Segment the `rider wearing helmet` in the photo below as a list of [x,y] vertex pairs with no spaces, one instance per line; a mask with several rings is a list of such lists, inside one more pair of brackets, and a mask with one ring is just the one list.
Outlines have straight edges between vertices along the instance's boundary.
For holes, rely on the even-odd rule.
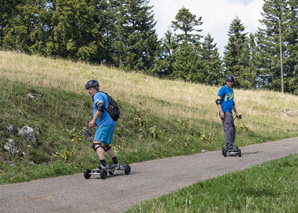
[[85,88],[93,100],[93,117],[89,124],[90,129],[97,126],[92,148],[96,151],[101,163],[98,167],[100,169],[106,169],[106,162],[104,152],[107,152],[110,157],[112,158],[113,162],[109,167],[109,169],[119,169],[120,165],[114,152],[111,146],[113,135],[115,129],[116,123],[105,109],[109,108],[108,107],[108,99],[105,93],[99,91],[99,84],[97,80],[91,80],[86,83]]
[[220,117],[221,117],[225,133],[226,144],[224,148],[229,149],[233,148],[234,142],[235,141],[236,129],[234,123],[234,121],[232,111],[234,111],[237,117],[241,118],[240,117],[237,111],[234,101],[234,93],[232,87],[235,80],[235,78],[233,75],[230,75],[226,76],[226,85],[221,88],[220,89],[218,93],[218,99],[216,99],[216,104],[218,105],[219,113]]

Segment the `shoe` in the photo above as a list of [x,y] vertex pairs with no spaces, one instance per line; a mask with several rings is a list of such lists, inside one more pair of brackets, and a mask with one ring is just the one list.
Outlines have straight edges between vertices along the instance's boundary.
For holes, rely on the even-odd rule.
[[100,164],[96,167],[100,170],[105,169],[107,169],[107,167]]
[[113,164],[109,165],[108,169],[113,170],[120,169],[120,164],[119,163],[117,164],[111,163]]

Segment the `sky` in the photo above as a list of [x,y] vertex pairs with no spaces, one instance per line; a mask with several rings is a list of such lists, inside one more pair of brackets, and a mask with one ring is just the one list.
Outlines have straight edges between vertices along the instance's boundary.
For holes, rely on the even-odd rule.
[[[206,36],[209,32],[219,50],[220,56],[223,56],[224,48],[227,44],[228,40],[228,30],[234,18],[238,16],[245,28],[245,32],[254,34],[261,25],[259,21],[262,17],[261,13],[264,0],[150,0],[149,5],[155,6],[153,8],[154,17],[157,22],[156,27],[156,31],[158,35],[158,39],[164,37],[164,33],[170,28],[171,22],[175,20],[175,17],[178,12],[183,6],[198,18],[201,16],[203,24],[197,29],[202,29],[201,35]],[[205,39],[201,39],[202,42]]]

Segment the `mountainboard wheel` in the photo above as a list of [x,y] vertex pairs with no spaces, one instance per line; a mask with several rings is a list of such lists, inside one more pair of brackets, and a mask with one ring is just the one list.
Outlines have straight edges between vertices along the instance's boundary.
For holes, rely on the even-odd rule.
[[129,165],[125,165],[124,167],[124,171],[126,175],[129,175],[131,171],[131,169]]
[[241,149],[238,149],[238,156],[241,157]]
[[106,179],[107,177],[107,170],[105,169],[101,169],[100,171],[100,175],[102,179]]
[[227,157],[227,154],[228,150],[226,149],[224,149],[223,152],[224,157]]
[[224,155],[224,147],[222,147],[222,155]]
[[86,169],[84,172],[84,175],[85,179],[89,179],[91,176],[90,172],[91,174],[91,170],[90,169]]

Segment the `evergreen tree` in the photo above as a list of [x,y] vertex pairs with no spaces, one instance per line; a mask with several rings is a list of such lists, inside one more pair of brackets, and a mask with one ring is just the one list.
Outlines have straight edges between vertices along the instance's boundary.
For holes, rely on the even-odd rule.
[[249,66],[249,57],[248,44],[246,34],[248,33],[244,33],[245,28],[237,16],[232,22],[229,29],[228,34],[229,37],[227,46],[225,46],[224,61],[226,69],[225,71],[225,75],[231,74],[235,76],[236,80],[234,85],[237,87],[246,88],[252,88],[252,83],[251,83],[253,75],[252,76],[251,70]]
[[[156,21],[154,19],[154,15],[152,11],[152,6],[149,6],[149,0],[125,0],[125,5],[123,14],[126,20],[123,24],[125,38],[124,39],[124,43],[126,50],[125,56],[123,58],[122,63],[125,68],[135,70],[143,70],[147,72],[152,72],[155,68],[155,61],[158,55],[157,49],[158,47],[158,41],[157,36],[155,30]],[[122,36],[122,33],[118,35]]]
[[158,66],[158,70],[160,74],[163,74],[169,76],[173,73],[173,66],[174,60],[173,55],[177,48],[178,47],[176,38],[171,30],[169,30],[165,33],[165,37],[163,38],[162,38],[160,47],[159,52],[159,59],[157,62]]
[[209,33],[208,33],[206,37],[205,36],[204,41],[202,44],[202,56],[203,70],[202,74],[204,77],[204,81],[203,83],[211,85],[218,85],[221,78],[222,79],[223,77],[222,64],[221,60],[219,56],[218,49],[214,43],[213,44],[214,40]]
[[182,7],[178,12],[175,18],[175,21],[172,21],[172,25],[171,25],[174,31],[179,30],[180,30],[184,33],[180,34],[176,34],[179,40],[186,40],[193,43],[196,43],[202,36],[201,37],[198,33],[192,34],[193,31],[197,32],[201,32],[203,30],[199,29],[197,29],[195,28],[203,24],[202,20],[201,22],[202,17],[196,18],[196,15],[192,14],[189,10],[184,7]]
[[[3,45],[5,49],[20,51],[26,53],[30,53],[34,52],[38,45],[38,42],[42,40],[39,36],[42,36],[44,30],[40,20],[44,20],[44,8],[46,4],[45,0],[40,0],[34,1],[26,0],[24,1],[13,1],[12,4],[9,4],[8,7],[16,6],[14,9],[8,8],[6,9],[12,11],[12,16],[8,24],[5,28],[5,33],[3,41]],[[43,49],[43,47],[40,48]]]
[[180,79],[185,81],[196,82],[203,82],[204,80],[204,76],[200,75],[200,71],[202,70],[202,64],[198,53],[194,47],[194,46],[190,44],[187,40],[184,40],[174,52],[173,57],[174,61],[173,66],[173,72],[171,76],[172,79]]
[[248,38],[249,56],[249,74],[250,72],[252,77],[251,79],[251,83],[253,88],[258,88],[261,86],[259,85],[258,84],[258,79],[261,74],[261,71],[258,67],[258,60],[259,62],[258,55],[259,49],[256,42],[256,35],[251,33],[250,33]]
[[298,82],[295,75],[296,71],[298,46],[297,17],[298,19],[297,10],[298,10],[297,1],[291,0],[281,0],[277,1],[273,0],[266,0],[263,6],[263,13],[262,11],[263,19],[259,21],[262,23],[263,27],[258,30],[258,44],[260,51],[258,54],[259,62],[258,66],[262,73],[259,77],[260,83],[263,87],[280,91],[281,89],[281,69],[280,48],[279,23],[281,26],[281,40],[283,61],[283,67],[284,89],[287,92],[293,92],[297,91]]
[[179,10],[176,16],[174,21],[172,21],[172,27],[174,31],[180,30],[184,33],[180,34],[175,34],[178,42],[178,46],[174,52],[173,57],[174,62],[173,65],[173,72],[171,77],[175,79],[181,79],[186,81],[199,82],[203,82],[206,77],[202,75],[201,50],[200,41],[198,40],[202,37],[199,34],[191,33],[192,31],[199,32],[203,31],[195,29],[202,24],[201,17],[196,20],[196,16],[189,12],[189,10],[183,7],[183,8]]
[[68,58],[76,60],[81,60],[95,62],[100,63],[104,56],[98,54],[102,51],[103,47],[103,43],[99,29],[100,28],[99,23],[96,22],[96,17],[97,13],[96,8],[94,4],[88,4],[89,1],[85,0],[55,0],[54,5],[54,13],[52,19],[53,32],[52,36],[51,41],[48,42],[48,48],[51,55],[56,55],[64,58]]
[[127,9],[126,11],[127,4],[126,0],[109,0],[108,3],[108,8],[106,11],[106,15],[107,25],[106,30],[104,34],[106,56],[106,60],[111,64],[117,67],[123,67],[123,59],[125,62],[126,49],[127,45],[126,44],[126,40],[127,40],[125,32],[125,26],[128,25],[127,16]]
[[284,82],[285,91],[293,93],[297,95],[298,95],[298,59],[298,1],[296,0],[289,0],[287,5],[286,10],[285,16],[286,22],[283,29],[284,41],[283,41],[285,46],[284,53],[284,67],[285,71]]
[[0,1],[0,47],[3,47],[4,38],[10,30],[11,30],[14,18],[18,12],[17,8],[19,8],[22,2],[21,0],[12,0],[10,1]]

